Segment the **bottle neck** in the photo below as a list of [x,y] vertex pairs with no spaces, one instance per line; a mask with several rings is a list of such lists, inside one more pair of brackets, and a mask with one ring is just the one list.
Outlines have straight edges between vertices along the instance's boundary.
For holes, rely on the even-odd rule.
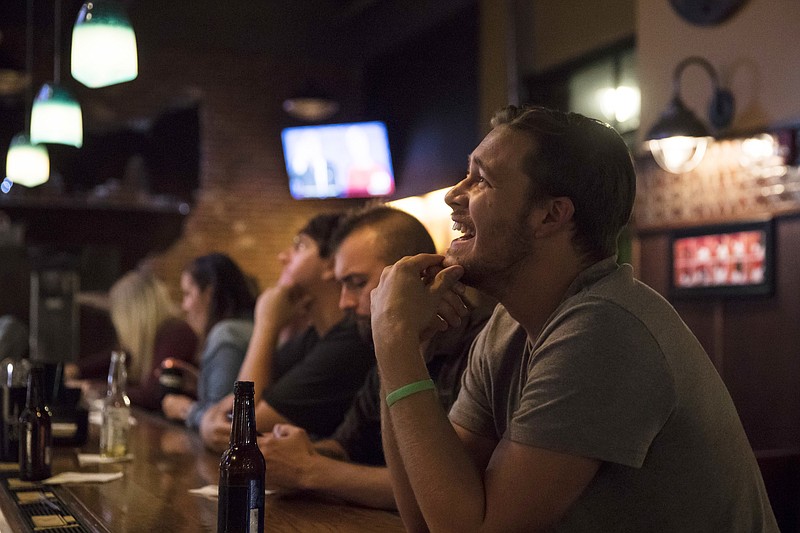
[[126,390],[127,375],[125,355],[119,352],[113,352],[108,377],[108,395],[124,395]]
[[232,445],[253,444],[257,442],[256,437],[256,427],[254,403],[254,394],[252,390],[250,391],[237,391],[234,401],[233,417],[230,444]]
[[45,404],[44,391],[44,381],[41,369],[33,369],[29,376],[27,390],[26,407],[30,409],[43,409]]

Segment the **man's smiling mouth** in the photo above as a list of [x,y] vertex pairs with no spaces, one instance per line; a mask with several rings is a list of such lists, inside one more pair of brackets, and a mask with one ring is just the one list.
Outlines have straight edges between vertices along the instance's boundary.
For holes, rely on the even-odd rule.
[[468,240],[474,238],[475,234],[474,228],[464,223],[465,222],[454,221],[452,228],[455,231],[461,232],[463,235],[456,240]]

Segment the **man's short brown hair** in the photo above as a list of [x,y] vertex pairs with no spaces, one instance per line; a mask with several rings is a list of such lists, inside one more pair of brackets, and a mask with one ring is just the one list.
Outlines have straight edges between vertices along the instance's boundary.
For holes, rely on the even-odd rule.
[[617,241],[619,234],[630,218],[635,197],[636,179],[630,152],[619,134],[607,124],[575,113],[567,113],[540,107],[524,107],[508,106],[497,113],[491,123],[493,127],[507,127],[531,137],[533,148],[525,159],[523,171],[530,177],[529,198],[533,204],[548,197],[569,197],[573,203],[575,231],[573,241],[578,250],[593,262],[617,253]]

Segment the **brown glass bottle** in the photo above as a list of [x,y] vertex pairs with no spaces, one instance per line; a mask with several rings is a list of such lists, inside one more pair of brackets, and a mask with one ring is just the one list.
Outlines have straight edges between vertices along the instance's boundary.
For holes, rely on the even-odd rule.
[[220,464],[218,511],[218,533],[262,533],[264,529],[265,483],[265,461],[257,444],[254,399],[254,383],[249,381],[236,381],[234,385],[234,399],[233,418],[229,448],[223,453]]
[[38,365],[32,367],[28,378],[27,397],[26,405],[19,417],[19,427],[20,435],[19,454],[20,480],[37,481],[51,477],[51,448],[52,444],[51,415],[49,408],[45,405],[44,382],[44,369]]

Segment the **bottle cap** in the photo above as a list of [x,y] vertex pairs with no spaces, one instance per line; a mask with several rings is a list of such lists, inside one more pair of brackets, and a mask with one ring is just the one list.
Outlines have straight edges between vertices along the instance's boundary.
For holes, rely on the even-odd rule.
[[235,381],[234,386],[234,395],[243,394],[254,394],[254,382],[250,381]]

